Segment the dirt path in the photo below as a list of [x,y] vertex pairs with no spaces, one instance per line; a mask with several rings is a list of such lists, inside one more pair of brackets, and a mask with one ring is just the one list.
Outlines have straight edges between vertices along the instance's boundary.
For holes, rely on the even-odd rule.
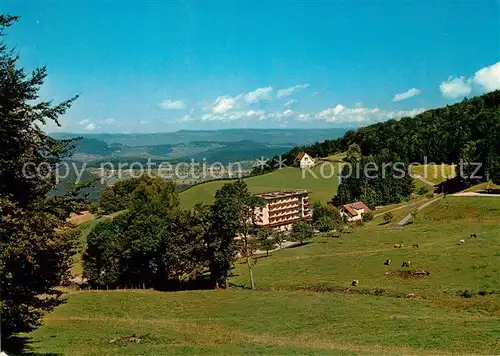
[[487,191],[477,191],[475,192],[460,192],[452,194],[451,195],[451,196],[464,197],[500,197],[500,194],[490,193],[485,192]]
[[415,178],[419,179],[420,180],[426,184],[432,187],[436,186],[435,185],[434,183],[421,176],[417,174],[413,173],[412,177]]
[[384,215],[386,213],[395,211],[401,209],[411,206],[417,205],[421,202],[420,201],[416,201],[418,202],[415,202],[407,204],[391,209],[374,215],[374,218]]
[[[409,213],[411,214],[406,215],[403,219],[393,226],[396,227],[400,227],[404,225],[413,217],[413,213]],[[417,212],[420,211],[438,200],[444,198],[442,197],[438,197],[438,198],[431,200],[419,206],[416,210]]]

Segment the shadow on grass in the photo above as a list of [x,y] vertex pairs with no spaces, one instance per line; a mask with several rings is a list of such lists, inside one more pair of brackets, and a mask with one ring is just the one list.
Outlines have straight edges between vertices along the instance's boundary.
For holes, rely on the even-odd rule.
[[288,247],[288,249],[297,248],[305,246],[311,243],[312,242],[305,241],[304,242],[294,245]]
[[30,349],[30,345],[33,343],[30,337],[24,336],[13,336],[6,340],[2,340],[2,351],[4,351],[10,356],[24,355],[25,356],[58,356],[63,355],[56,353],[40,353],[34,352]]
[[241,285],[233,283],[230,282],[229,285],[230,288],[236,288],[245,290],[249,290],[251,289],[250,287],[245,285]]
[[386,225],[390,223],[390,221],[386,221],[386,222],[379,223],[378,226],[381,226]]

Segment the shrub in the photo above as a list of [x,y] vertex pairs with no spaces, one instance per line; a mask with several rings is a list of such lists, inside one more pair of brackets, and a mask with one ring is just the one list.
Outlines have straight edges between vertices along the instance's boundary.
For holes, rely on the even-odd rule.
[[389,222],[393,219],[393,216],[392,212],[386,212],[383,216],[383,218],[384,222],[388,223]]
[[471,298],[473,297],[473,293],[470,291],[466,289],[467,290],[461,290],[457,292],[457,296],[459,296],[465,298]]
[[419,195],[423,195],[429,192],[429,189],[427,187],[421,186],[423,187],[419,187],[416,191],[417,194]]
[[366,213],[363,216],[363,221],[365,222],[373,220],[373,214],[370,212]]

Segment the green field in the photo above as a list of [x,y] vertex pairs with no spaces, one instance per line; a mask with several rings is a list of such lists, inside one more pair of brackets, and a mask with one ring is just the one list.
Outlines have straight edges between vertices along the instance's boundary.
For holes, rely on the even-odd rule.
[[[420,212],[413,223],[397,230],[374,221],[340,238],[315,237],[308,245],[273,252],[269,257],[257,258],[254,272],[258,291],[247,290],[248,279],[245,265],[237,261],[230,290],[165,293],[153,291],[79,291],[69,293],[67,302],[45,317],[45,325],[33,333],[32,351],[45,354],[90,355],[249,354],[313,355],[326,354],[500,354],[500,228],[498,221],[500,214],[500,199],[447,196]],[[405,278],[400,271],[427,269],[431,274],[424,278]],[[109,343],[114,338],[134,335],[142,338],[141,343]],[[400,267],[401,261],[412,261],[412,269]],[[456,294],[462,290],[470,291],[470,299]],[[359,287],[350,287],[350,281],[359,279]],[[394,243],[404,243],[406,248],[394,249]],[[390,267],[383,264],[386,258],[393,259]],[[473,231],[479,238],[468,238]],[[466,239],[466,244],[458,244],[460,239]],[[416,298],[407,298],[410,292]],[[412,247],[417,242],[420,248]]]
[[339,153],[322,158],[322,160],[326,161],[335,162],[343,162],[347,155],[345,152],[341,152],[343,153]]
[[411,167],[411,171],[425,178],[434,184],[438,184],[452,178],[456,175],[455,169],[455,165],[438,164],[436,165],[416,165]]
[[[245,181],[252,193],[258,193],[268,191],[286,189],[307,189],[311,190],[310,197],[312,201],[318,201],[325,202],[330,201],[335,194],[338,186],[339,163],[334,163],[326,162],[312,168],[313,175],[306,170],[304,171],[298,168],[288,167],[277,170],[267,174],[246,178]],[[214,181],[201,184],[192,187],[180,193],[181,205],[185,208],[190,208],[199,202],[208,204],[212,202],[216,191],[221,188],[223,184],[230,182],[226,180],[224,181]]]

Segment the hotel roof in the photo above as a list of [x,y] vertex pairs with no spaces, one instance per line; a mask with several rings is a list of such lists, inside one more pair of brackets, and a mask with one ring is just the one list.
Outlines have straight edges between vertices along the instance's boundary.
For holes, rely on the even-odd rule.
[[274,191],[256,194],[254,196],[261,198],[266,200],[279,199],[287,197],[300,195],[309,193],[309,191],[305,189],[297,189],[295,190],[286,190]]

